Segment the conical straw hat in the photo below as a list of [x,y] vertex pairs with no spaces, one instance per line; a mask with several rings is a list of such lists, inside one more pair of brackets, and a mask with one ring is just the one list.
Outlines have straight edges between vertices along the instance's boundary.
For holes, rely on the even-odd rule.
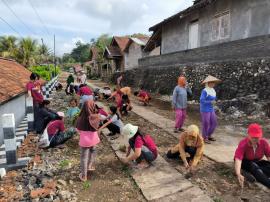
[[212,82],[218,83],[222,81],[221,80],[213,76],[209,75],[208,75],[204,81],[201,83],[203,84],[207,83]]

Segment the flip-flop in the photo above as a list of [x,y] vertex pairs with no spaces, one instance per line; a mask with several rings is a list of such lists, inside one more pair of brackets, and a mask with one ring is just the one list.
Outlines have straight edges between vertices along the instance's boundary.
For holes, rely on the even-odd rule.
[[93,168],[88,168],[88,171],[95,171],[96,170],[95,167],[91,167]]

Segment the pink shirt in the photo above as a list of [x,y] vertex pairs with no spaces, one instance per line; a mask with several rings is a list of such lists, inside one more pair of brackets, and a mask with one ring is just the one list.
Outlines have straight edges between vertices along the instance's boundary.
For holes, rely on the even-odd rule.
[[149,97],[150,98],[149,92],[148,94],[146,91],[141,90],[138,95],[140,97],[144,98]]
[[145,135],[143,138],[143,140],[141,136],[137,136],[135,140],[135,148],[142,148],[143,145],[147,147],[155,156],[156,158],[158,153],[157,150],[157,148],[154,141],[150,135]]
[[53,136],[59,131],[65,132],[63,131],[65,131],[64,122],[61,120],[53,120],[55,121],[51,121],[48,125],[47,130],[49,136]]
[[86,95],[92,95],[93,94],[91,89],[87,86],[84,86],[80,88],[77,94],[81,96]]
[[79,146],[84,147],[91,147],[97,145],[100,141],[97,131],[83,131],[79,130],[80,138],[79,142]]
[[250,145],[249,140],[250,139],[246,138],[242,140],[241,140],[235,152],[235,154],[234,158],[236,159],[243,160],[243,159],[248,160],[261,160],[264,156],[265,155],[266,157],[270,157],[270,148],[269,144],[267,140],[263,138],[260,139],[257,145],[255,152],[254,151],[253,147]]

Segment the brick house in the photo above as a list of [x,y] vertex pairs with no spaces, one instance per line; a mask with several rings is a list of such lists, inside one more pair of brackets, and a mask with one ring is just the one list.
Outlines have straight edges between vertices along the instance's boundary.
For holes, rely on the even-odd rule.
[[130,37],[126,46],[124,50],[125,66],[125,70],[129,70],[138,67],[138,59],[139,59],[148,55],[147,53],[143,51],[144,48],[146,44],[149,39],[150,38],[146,36],[144,37]]
[[[263,37],[270,35],[270,11],[270,5],[268,0],[217,0],[196,0],[192,6],[172,16],[153,26],[149,30],[153,33],[144,50],[151,51],[157,47],[160,47],[161,55],[174,54],[173,59],[183,63],[192,62],[196,61],[215,60],[222,56],[220,59],[230,59],[233,57],[240,58],[244,56],[252,56],[252,54],[259,54],[264,52],[261,48],[263,41]],[[261,50],[258,53],[257,49]]]
[[104,62],[102,65],[101,75],[103,78],[107,78],[111,76],[114,72],[117,72],[124,71],[125,65],[124,49],[125,49],[127,44],[129,40],[129,37],[122,37],[114,36],[112,39],[110,46],[107,46],[105,49],[103,56],[105,61]]
[[[29,79],[31,72],[23,66],[16,62],[17,61],[1,58],[0,59],[0,86],[1,84],[0,93],[0,114],[10,113],[14,113],[16,124],[16,128],[25,116],[26,110],[25,104],[26,89],[26,85]],[[3,137],[2,120],[0,120],[0,145],[3,144]]]

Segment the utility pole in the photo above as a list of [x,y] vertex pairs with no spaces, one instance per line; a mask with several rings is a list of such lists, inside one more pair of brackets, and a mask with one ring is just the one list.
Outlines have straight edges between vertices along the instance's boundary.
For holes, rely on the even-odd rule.
[[55,33],[54,35],[54,76],[56,76],[56,65],[55,52]]

